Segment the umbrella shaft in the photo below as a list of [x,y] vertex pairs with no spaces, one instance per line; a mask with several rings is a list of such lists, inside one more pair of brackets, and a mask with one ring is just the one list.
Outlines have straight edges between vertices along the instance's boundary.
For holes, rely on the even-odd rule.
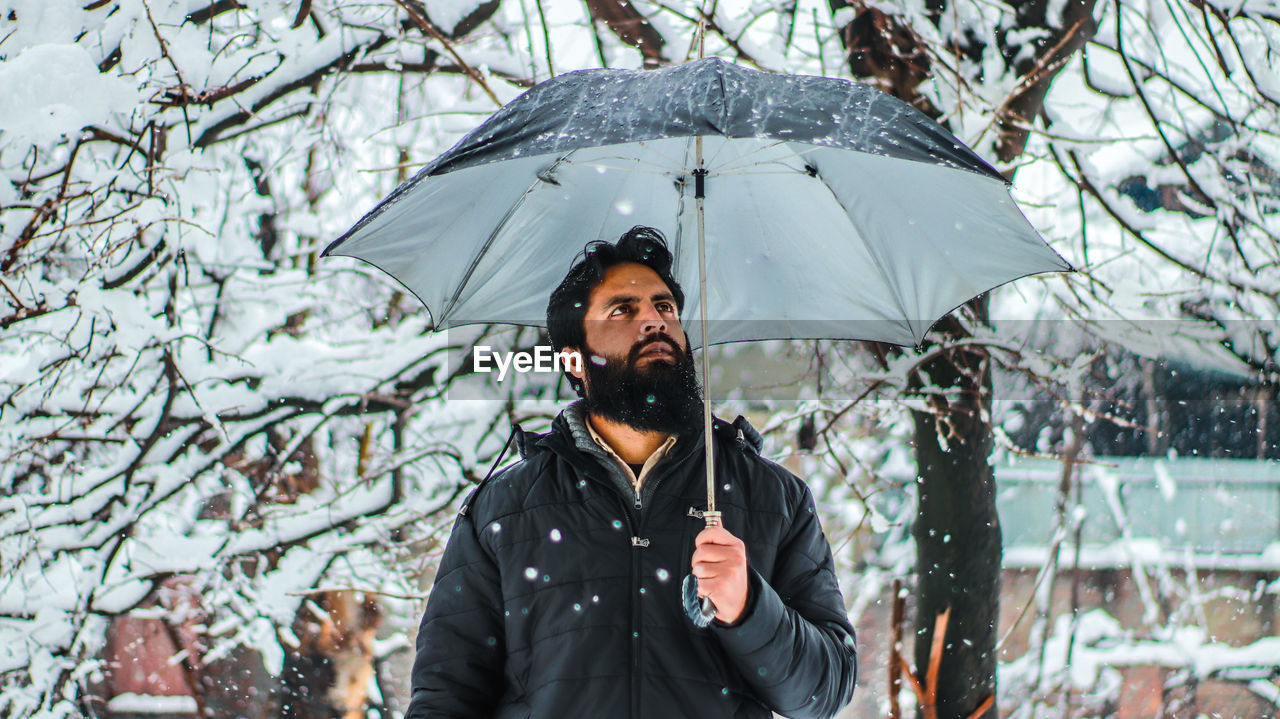
[[703,387],[704,440],[707,488],[707,512],[715,512],[715,477],[714,446],[712,432],[712,415],[710,393],[710,378],[709,339],[707,318],[706,281],[703,198],[696,198],[698,221],[700,285],[700,303],[702,350],[701,362],[702,366]]
[[[707,491],[707,513],[717,517],[715,499],[714,447],[712,432],[712,418],[710,394],[710,372],[707,297],[707,286],[704,203],[706,170],[703,166],[703,138],[697,135],[695,142],[697,168],[694,173],[698,239],[700,324],[701,328],[704,426],[704,439]],[[707,518],[707,526],[713,526],[712,519]]]

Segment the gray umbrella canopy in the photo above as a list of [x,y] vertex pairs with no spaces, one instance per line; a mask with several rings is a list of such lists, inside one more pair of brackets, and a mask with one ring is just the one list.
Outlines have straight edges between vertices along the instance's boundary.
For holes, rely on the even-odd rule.
[[[979,293],[1028,274],[1071,269],[1034,231],[1010,198],[1005,179],[943,128],[909,105],[867,86],[833,78],[768,74],[710,58],[652,71],[590,70],[565,74],[529,89],[393,192],[323,253],[361,258],[391,274],[425,303],[438,329],[473,323],[544,324],[547,299],[588,240],[615,239],[634,225],[656,226],[671,240],[677,280],[692,297],[698,292],[695,137],[703,138],[708,335],[711,343],[784,338],[851,338],[915,345],[937,319]],[[695,345],[702,345],[699,304],[690,302],[681,318]]]

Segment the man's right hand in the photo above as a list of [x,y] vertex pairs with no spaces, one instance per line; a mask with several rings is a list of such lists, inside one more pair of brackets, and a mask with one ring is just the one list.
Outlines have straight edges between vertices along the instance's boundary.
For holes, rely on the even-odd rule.
[[692,574],[698,578],[699,596],[709,598],[716,606],[716,620],[730,625],[739,620],[747,605],[749,583],[745,543],[721,526],[705,528],[695,539],[695,551],[692,558]]

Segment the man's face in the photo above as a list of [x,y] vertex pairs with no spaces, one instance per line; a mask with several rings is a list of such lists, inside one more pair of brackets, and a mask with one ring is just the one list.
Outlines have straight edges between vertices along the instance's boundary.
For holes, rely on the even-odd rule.
[[[675,364],[677,352],[688,352],[684,332],[681,326],[675,298],[663,280],[649,266],[633,263],[624,263],[608,268],[601,282],[590,293],[584,323],[587,347],[605,359],[625,358],[634,347],[644,343],[640,356],[640,365],[659,363]],[[673,347],[672,339],[679,344]],[[666,334],[666,341],[659,338]]]
[[644,430],[680,433],[700,418],[700,398],[694,366],[673,294],[656,272],[641,264],[625,263],[610,267],[599,285],[590,292],[584,322],[585,342],[582,369],[572,373],[586,384],[588,412]]

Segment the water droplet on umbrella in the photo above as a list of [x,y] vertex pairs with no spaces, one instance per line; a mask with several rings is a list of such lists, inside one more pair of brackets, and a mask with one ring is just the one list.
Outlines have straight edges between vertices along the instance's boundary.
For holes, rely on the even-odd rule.
[[725,491],[730,491],[731,489],[731,484],[727,483],[723,485],[722,489]]
[[621,200],[614,204],[614,207],[617,213],[623,216],[629,216],[635,211],[634,203],[628,200]]
[[501,532],[501,524],[498,522],[494,522],[490,525],[490,529],[494,534]]
[[550,576],[548,575],[544,575],[542,579],[543,582],[549,582],[550,580]]
[[495,646],[497,642],[496,638],[492,636],[488,637],[487,642],[489,646]]
[[955,229],[959,231],[963,230],[965,226],[963,222],[959,221],[958,220],[955,224]]
[[587,483],[586,480],[579,480],[578,485],[579,489],[585,487]]
[[582,609],[582,608],[581,604],[577,603],[576,602],[573,606],[574,611],[579,613]]
[[549,537],[552,542],[560,542],[562,538],[562,533],[557,529],[551,529]]
[[599,596],[597,595],[593,595],[592,600],[593,603],[599,603]]
[[607,359],[601,356],[592,354],[591,359],[592,363],[598,366],[605,366],[607,363]]
[[656,397],[654,395],[650,394],[646,396],[646,402],[651,404],[655,402],[656,401]]
[[724,695],[728,695],[729,691],[727,687],[721,689],[721,694]]
[[537,569],[533,567],[529,567],[525,569],[524,575],[526,579],[532,581],[537,579],[538,573]]
[[665,582],[669,580],[670,576],[669,572],[666,569],[660,568],[656,571],[656,575],[659,581]]

